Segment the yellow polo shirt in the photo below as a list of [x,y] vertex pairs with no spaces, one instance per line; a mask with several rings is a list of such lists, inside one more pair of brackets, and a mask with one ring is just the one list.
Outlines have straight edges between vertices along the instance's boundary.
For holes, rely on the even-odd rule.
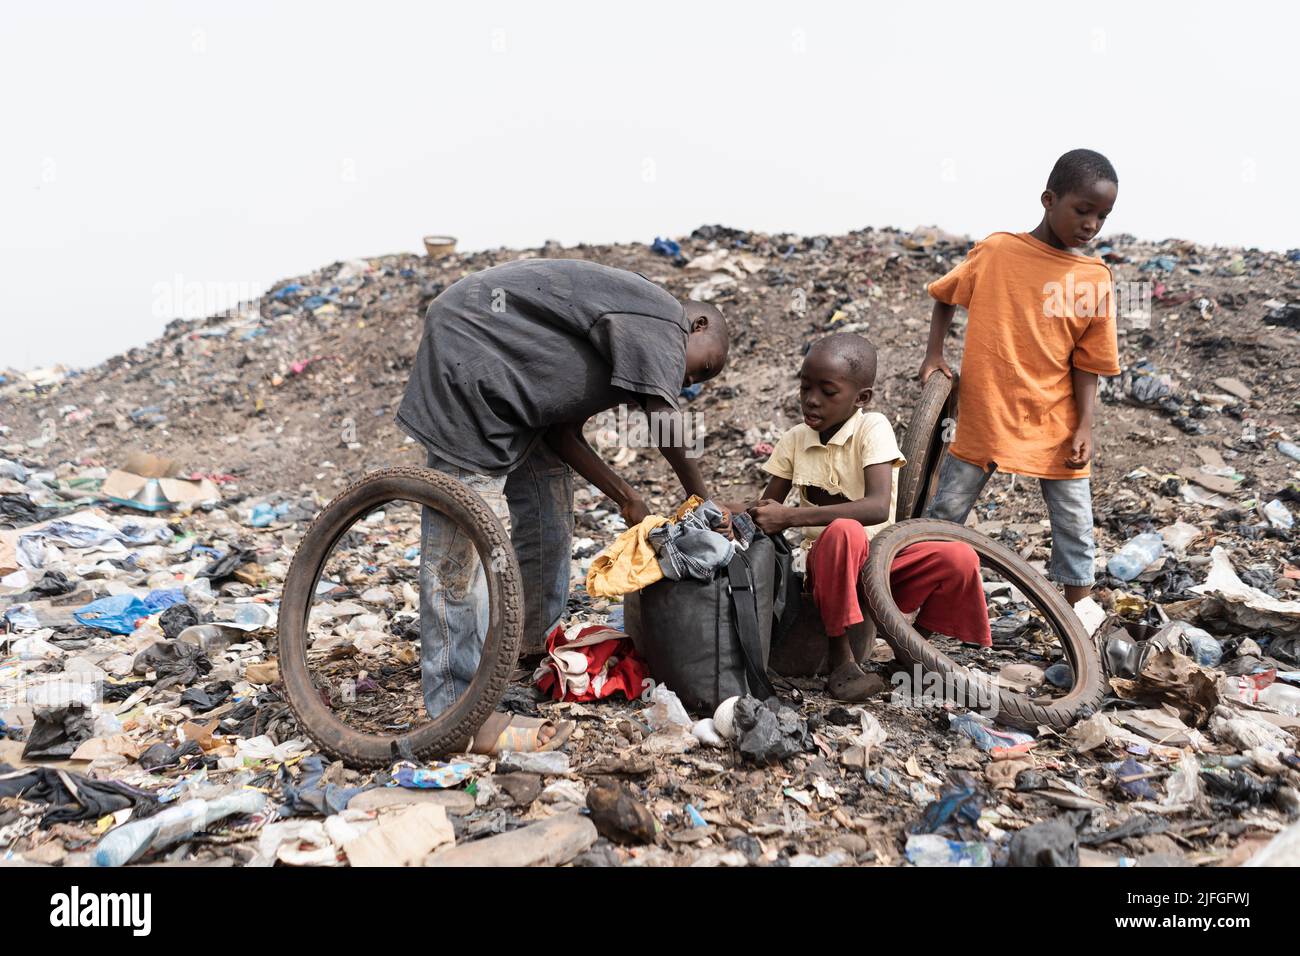
[[[887,462],[892,463],[889,515],[886,521],[866,528],[868,538],[894,522],[899,469],[906,463],[888,419],[878,412],[865,412],[860,409],[840,427],[824,446],[817,431],[801,423],[784,433],[763,468],[769,474],[791,480],[799,495],[801,506],[813,506],[807,495],[807,487],[817,487],[852,501],[865,496],[864,467]],[[805,548],[824,531],[824,526],[802,527]]]

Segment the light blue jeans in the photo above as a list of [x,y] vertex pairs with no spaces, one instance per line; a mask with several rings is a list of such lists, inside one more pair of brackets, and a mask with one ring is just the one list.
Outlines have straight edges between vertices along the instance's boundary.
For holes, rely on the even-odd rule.
[[[1052,545],[1048,577],[1063,585],[1089,587],[1094,583],[1094,565],[1095,549],[1089,477],[1073,479],[1037,479],[1049,513]],[[946,453],[940,469],[936,493],[926,510],[925,517],[963,523],[993,473]]]
[[[487,476],[468,471],[429,452],[428,466],[455,478],[478,493],[509,528],[522,579],[525,611],[524,653],[543,650],[546,635],[563,617],[569,589],[572,532],[574,527],[572,472],[543,442],[536,448],[514,471],[504,476]],[[478,669],[490,619],[486,575],[471,539],[454,523],[433,509],[421,508],[420,615],[422,689],[427,710],[433,718],[450,707],[467,688]]]

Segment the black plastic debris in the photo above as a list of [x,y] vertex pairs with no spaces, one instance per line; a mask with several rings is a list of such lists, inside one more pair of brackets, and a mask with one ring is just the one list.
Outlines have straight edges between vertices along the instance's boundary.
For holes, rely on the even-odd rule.
[[734,717],[739,749],[743,757],[755,763],[768,763],[813,750],[813,743],[806,722],[792,709],[782,706],[777,698],[760,701],[747,695],[736,703]]
[[1057,819],[1034,824],[1018,831],[1012,836],[1009,847],[1008,866],[1017,867],[1077,867],[1079,863],[1079,839],[1075,826],[1067,819]]
[[182,602],[174,605],[163,611],[159,619],[159,625],[165,636],[169,639],[175,639],[184,629],[201,623],[199,615],[191,605]]
[[187,686],[193,684],[204,674],[211,670],[211,663],[198,646],[182,642],[163,642],[159,641],[140,652],[133,661],[133,672],[138,675],[146,675],[152,670],[156,675],[154,686],[155,691],[175,686]]
[[34,723],[23,750],[23,759],[65,759],[71,756],[82,743],[94,736],[94,718],[90,707],[80,701],[47,707],[38,706],[33,708]]

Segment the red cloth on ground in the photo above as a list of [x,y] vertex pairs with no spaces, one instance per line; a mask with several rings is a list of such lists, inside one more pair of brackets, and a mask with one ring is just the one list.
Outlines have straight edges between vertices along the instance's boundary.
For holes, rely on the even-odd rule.
[[[981,646],[990,646],[992,642],[977,553],[967,545],[959,542],[923,542],[907,547],[896,555],[890,571],[891,592],[900,611],[906,614],[921,608],[916,623],[934,632]],[[850,519],[835,519],[813,545],[807,560],[808,583],[828,636],[841,636],[849,627],[864,620],[858,597],[859,574],[867,559],[870,545],[863,525]]]
[[[629,701],[635,700],[644,690],[649,679],[649,667],[636,653],[632,641],[625,633],[603,625],[577,625],[566,630],[558,625],[547,637],[548,657],[543,661],[536,678],[537,687],[555,699],[582,702],[602,699],[621,692]],[[585,657],[585,669],[581,664],[573,655]]]

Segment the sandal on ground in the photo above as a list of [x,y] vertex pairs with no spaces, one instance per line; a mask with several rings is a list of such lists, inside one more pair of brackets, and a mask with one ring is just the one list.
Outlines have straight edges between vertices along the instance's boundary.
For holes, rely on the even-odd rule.
[[[555,722],[547,719],[525,717],[509,713],[497,712],[490,716],[472,740],[466,742],[464,752],[496,756],[507,751],[522,753],[536,753],[557,750],[570,738],[576,724],[572,721]],[[546,727],[554,728],[554,734],[549,741],[541,741],[541,733]]]
[[885,690],[886,685],[883,679],[875,672],[865,673],[855,662],[849,662],[840,666],[830,675],[827,685],[828,693],[836,699],[847,702],[863,702]]

